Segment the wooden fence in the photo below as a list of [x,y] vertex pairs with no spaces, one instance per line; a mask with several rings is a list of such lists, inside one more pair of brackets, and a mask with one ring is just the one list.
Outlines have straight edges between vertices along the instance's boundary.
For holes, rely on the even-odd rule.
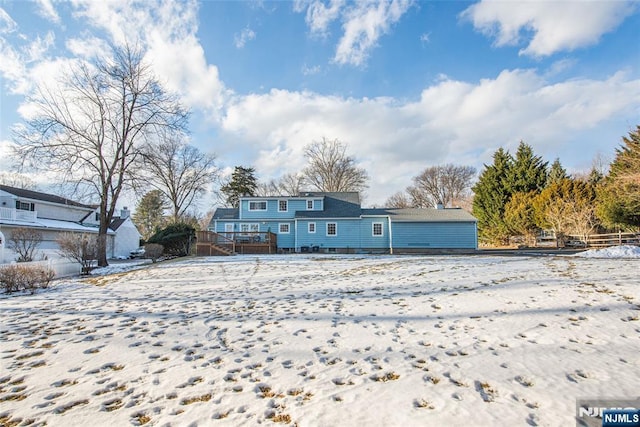
[[604,247],[626,245],[631,245],[640,246],[640,233],[627,233],[617,232],[619,233],[599,234],[591,234],[586,236],[570,235],[565,236],[564,242],[566,246],[600,248]]

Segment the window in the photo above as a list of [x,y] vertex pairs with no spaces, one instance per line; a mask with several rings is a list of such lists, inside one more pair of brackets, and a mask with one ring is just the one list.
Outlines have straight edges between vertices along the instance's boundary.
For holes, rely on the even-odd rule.
[[383,236],[383,223],[379,222],[376,222],[372,224],[372,235],[375,236]]
[[266,211],[267,209],[267,202],[265,201],[250,201],[249,204],[249,211]]
[[326,232],[327,236],[337,236],[337,223],[333,222],[331,222],[326,224]]
[[255,232],[259,232],[259,224],[257,223],[244,223],[240,224],[240,230],[242,233]]
[[17,210],[34,211],[34,204],[32,203],[17,201],[16,202],[16,208]]
[[310,234],[314,234],[316,231],[316,224],[315,222],[312,222],[308,223],[308,233]]
[[313,200],[307,200],[306,203],[306,209],[308,210],[312,210],[314,209],[314,205]]
[[100,220],[100,214],[99,212],[95,212],[94,219],[97,222],[101,221]]
[[288,204],[287,200],[280,200],[278,203],[278,211],[281,212],[287,212],[288,210]]
[[290,230],[289,224],[287,223],[283,223],[279,224],[279,233],[282,234],[289,234]]

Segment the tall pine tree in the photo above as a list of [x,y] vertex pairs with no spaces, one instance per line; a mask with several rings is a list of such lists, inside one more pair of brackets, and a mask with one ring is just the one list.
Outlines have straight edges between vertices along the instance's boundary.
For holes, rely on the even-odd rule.
[[507,181],[508,191],[512,194],[518,192],[527,193],[533,191],[538,192],[545,188],[547,181],[547,163],[543,161],[541,157],[535,155],[531,146],[521,141],[518,147],[512,167],[509,170]]
[[153,190],[146,193],[137,205],[135,212],[132,216],[132,220],[145,241],[149,239],[154,234],[158,232],[166,223],[164,213],[168,206],[167,202],[162,193],[158,190]]
[[623,137],[623,145],[616,152],[616,156],[610,167],[609,175],[605,178],[605,183],[599,189],[598,194],[600,202],[598,209],[599,216],[606,224],[612,227],[640,227],[640,125],[637,125],[636,130],[629,133],[629,137]]
[[556,158],[552,164],[549,171],[547,182],[547,186],[554,183],[561,181],[569,177],[566,171],[560,162],[559,158]]
[[508,229],[504,221],[504,212],[511,195],[507,185],[507,179],[510,175],[510,170],[513,166],[513,157],[505,150],[501,148],[494,153],[492,165],[485,165],[473,190],[475,194],[473,204],[473,214],[478,220],[479,237],[491,243],[504,243],[509,234]]
[[236,166],[229,182],[221,187],[221,191],[225,196],[225,203],[229,206],[238,208],[240,196],[254,196],[257,194],[258,184],[255,174],[255,169],[250,167]]

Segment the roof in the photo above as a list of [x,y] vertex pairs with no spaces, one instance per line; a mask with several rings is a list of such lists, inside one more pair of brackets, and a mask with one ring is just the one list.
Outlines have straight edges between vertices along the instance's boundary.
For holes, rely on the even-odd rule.
[[95,209],[95,207],[70,200],[60,196],[24,189],[9,186],[0,184],[0,190],[4,191],[18,197],[27,199],[36,200],[58,204],[90,209]]
[[217,208],[213,215],[212,220],[225,219],[239,219],[239,209],[237,208]]
[[362,215],[370,215],[389,216],[392,222],[477,222],[476,218],[472,216],[469,212],[459,208],[432,209],[422,208],[390,208],[388,209],[363,209]]
[[295,218],[347,218],[351,217],[356,218],[360,217],[362,211],[360,203],[359,192],[307,192],[300,193],[299,197],[324,197],[324,211],[296,211]]
[[115,231],[116,230],[128,219],[126,218],[116,217],[115,216],[109,226],[109,228]]
[[[99,230],[97,226],[84,225],[76,222],[48,219],[37,218],[35,222],[27,221],[20,221],[18,220],[14,221],[2,220],[1,223],[3,225],[28,228],[60,230],[64,231],[77,232],[98,233]],[[111,235],[116,233],[110,228],[107,233],[107,234]]]

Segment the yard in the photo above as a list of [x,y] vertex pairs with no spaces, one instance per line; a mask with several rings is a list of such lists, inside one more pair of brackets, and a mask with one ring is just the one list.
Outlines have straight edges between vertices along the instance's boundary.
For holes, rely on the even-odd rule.
[[63,280],[37,295],[0,295],[0,425],[45,425],[52,426],[194,425],[403,426],[428,425],[574,425],[577,397],[637,397],[640,374],[640,282],[637,259],[622,259],[551,256],[541,257],[457,256],[322,256],[311,255],[247,256],[190,259],[86,279]]

